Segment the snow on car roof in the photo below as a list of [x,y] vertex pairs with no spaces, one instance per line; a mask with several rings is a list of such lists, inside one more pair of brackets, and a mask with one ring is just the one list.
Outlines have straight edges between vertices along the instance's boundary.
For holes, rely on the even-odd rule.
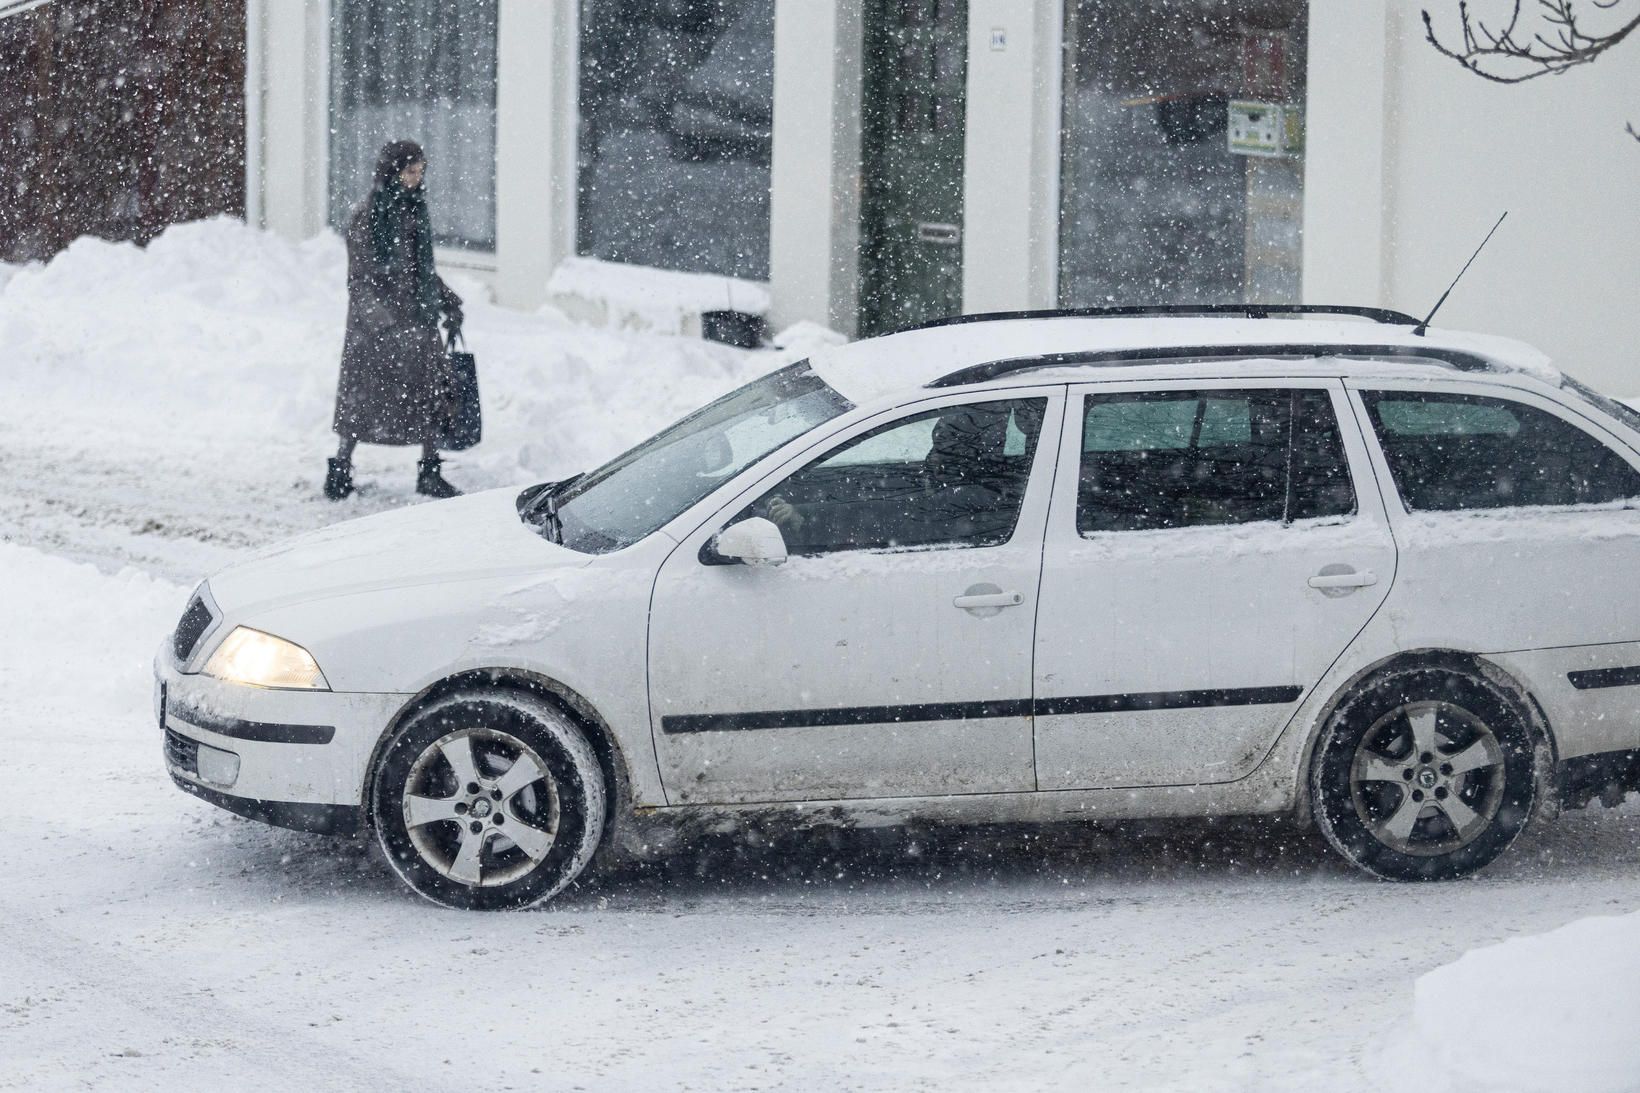
[[811,365],[819,376],[858,406],[922,388],[954,372],[997,361],[1067,353],[1172,348],[1261,346],[1382,346],[1451,350],[1483,356],[1500,370],[1523,373],[1555,386],[1562,377],[1542,352],[1512,339],[1435,329],[1416,337],[1410,327],[1357,321],[1234,318],[1068,317],[996,319],[916,329],[820,350],[811,357]]

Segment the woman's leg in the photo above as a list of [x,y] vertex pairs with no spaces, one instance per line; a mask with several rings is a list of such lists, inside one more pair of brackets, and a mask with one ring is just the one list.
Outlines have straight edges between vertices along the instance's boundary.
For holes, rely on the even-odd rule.
[[437,498],[457,497],[462,492],[442,477],[441,470],[441,463],[436,440],[426,440],[422,446],[422,457],[418,465],[417,492]]
[[337,456],[329,460],[323,494],[331,500],[340,500],[350,495],[354,490],[352,478],[351,457],[357,443],[357,438],[346,434],[341,434],[338,448]]

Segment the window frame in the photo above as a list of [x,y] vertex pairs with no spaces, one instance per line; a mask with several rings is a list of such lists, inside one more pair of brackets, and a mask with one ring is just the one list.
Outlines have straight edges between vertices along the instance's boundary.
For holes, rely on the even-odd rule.
[[[1239,535],[1249,528],[1263,527],[1300,533],[1315,527],[1340,527],[1360,520],[1383,521],[1384,513],[1376,472],[1357,411],[1338,376],[1220,375],[1115,380],[1072,384],[1066,402],[1059,463],[1066,473],[1057,475],[1053,513],[1048,533],[1049,542],[1134,542],[1136,536]],[[1321,390],[1329,395],[1355,499],[1355,508],[1352,514],[1294,520],[1288,523],[1277,520],[1195,525],[1167,528],[1081,532],[1078,527],[1079,488],[1086,403],[1089,396],[1218,390],[1239,391],[1260,389]]]
[[1622,458],[1632,468],[1640,474],[1640,454],[1594,417],[1567,401],[1512,384],[1439,380],[1375,379],[1348,378],[1344,382],[1368,447],[1385,506],[1399,518],[1477,517],[1507,515],[1578,513],[1611,511],[1611,503],[1577,503],[1566,505],[1524,505],[1494,508],[1412,509],[1403,498],[1363,397],[1363,392],[1401,392],[1409,394],[1451,394],[1515,402],[1547,413],[1585,434]]
[[1016,548],[1028,531],[1040,542],[1049,513],[1068,399],[1064,382],[945,393],[931,393],[928,397],[858,411],[828,424],[836,427],[816,430],[777,452],[747,470],[726,489],[733,489],[721,503],[709,497],[711,515],[675,538],[699,551],[720,531],[729,525],[746,507],[796,473],[863,436],[897,422],[945,407],[1046,397],[1048,403],[1020,510],[1011,538],[1004,543],[986,546],[871,548],[800,557],[834,557],[840,554],[889,555],[926,553],[932,550],[965,549],[994,550]]

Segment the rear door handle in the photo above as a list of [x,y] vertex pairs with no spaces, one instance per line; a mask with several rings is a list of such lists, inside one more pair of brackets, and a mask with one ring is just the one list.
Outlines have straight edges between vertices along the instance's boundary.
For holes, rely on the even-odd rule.
[[1378,577],[1371,571],[1323,572],[1308,578],[1308,586],[1321,590],[1351,589],[1371,586],[1377,583]]
[[1023,602],[1023,596],[1017,592],[999,592],[995,593],[957,595],[953,601],[955,606],[964,610],[1018,606]]

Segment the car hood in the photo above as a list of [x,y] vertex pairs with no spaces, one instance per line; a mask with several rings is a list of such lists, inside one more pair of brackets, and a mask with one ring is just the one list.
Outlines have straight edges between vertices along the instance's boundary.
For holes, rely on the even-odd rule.
[[233,564],[210,578],[211,594],[222,611],[239,616],[306,601],[389,588],[419,586],[586,565],[592,558],[549,542],[519,518],[515,502],[520,490],[508,487],[444,501],[420,504],[339,524],[275,544]]

